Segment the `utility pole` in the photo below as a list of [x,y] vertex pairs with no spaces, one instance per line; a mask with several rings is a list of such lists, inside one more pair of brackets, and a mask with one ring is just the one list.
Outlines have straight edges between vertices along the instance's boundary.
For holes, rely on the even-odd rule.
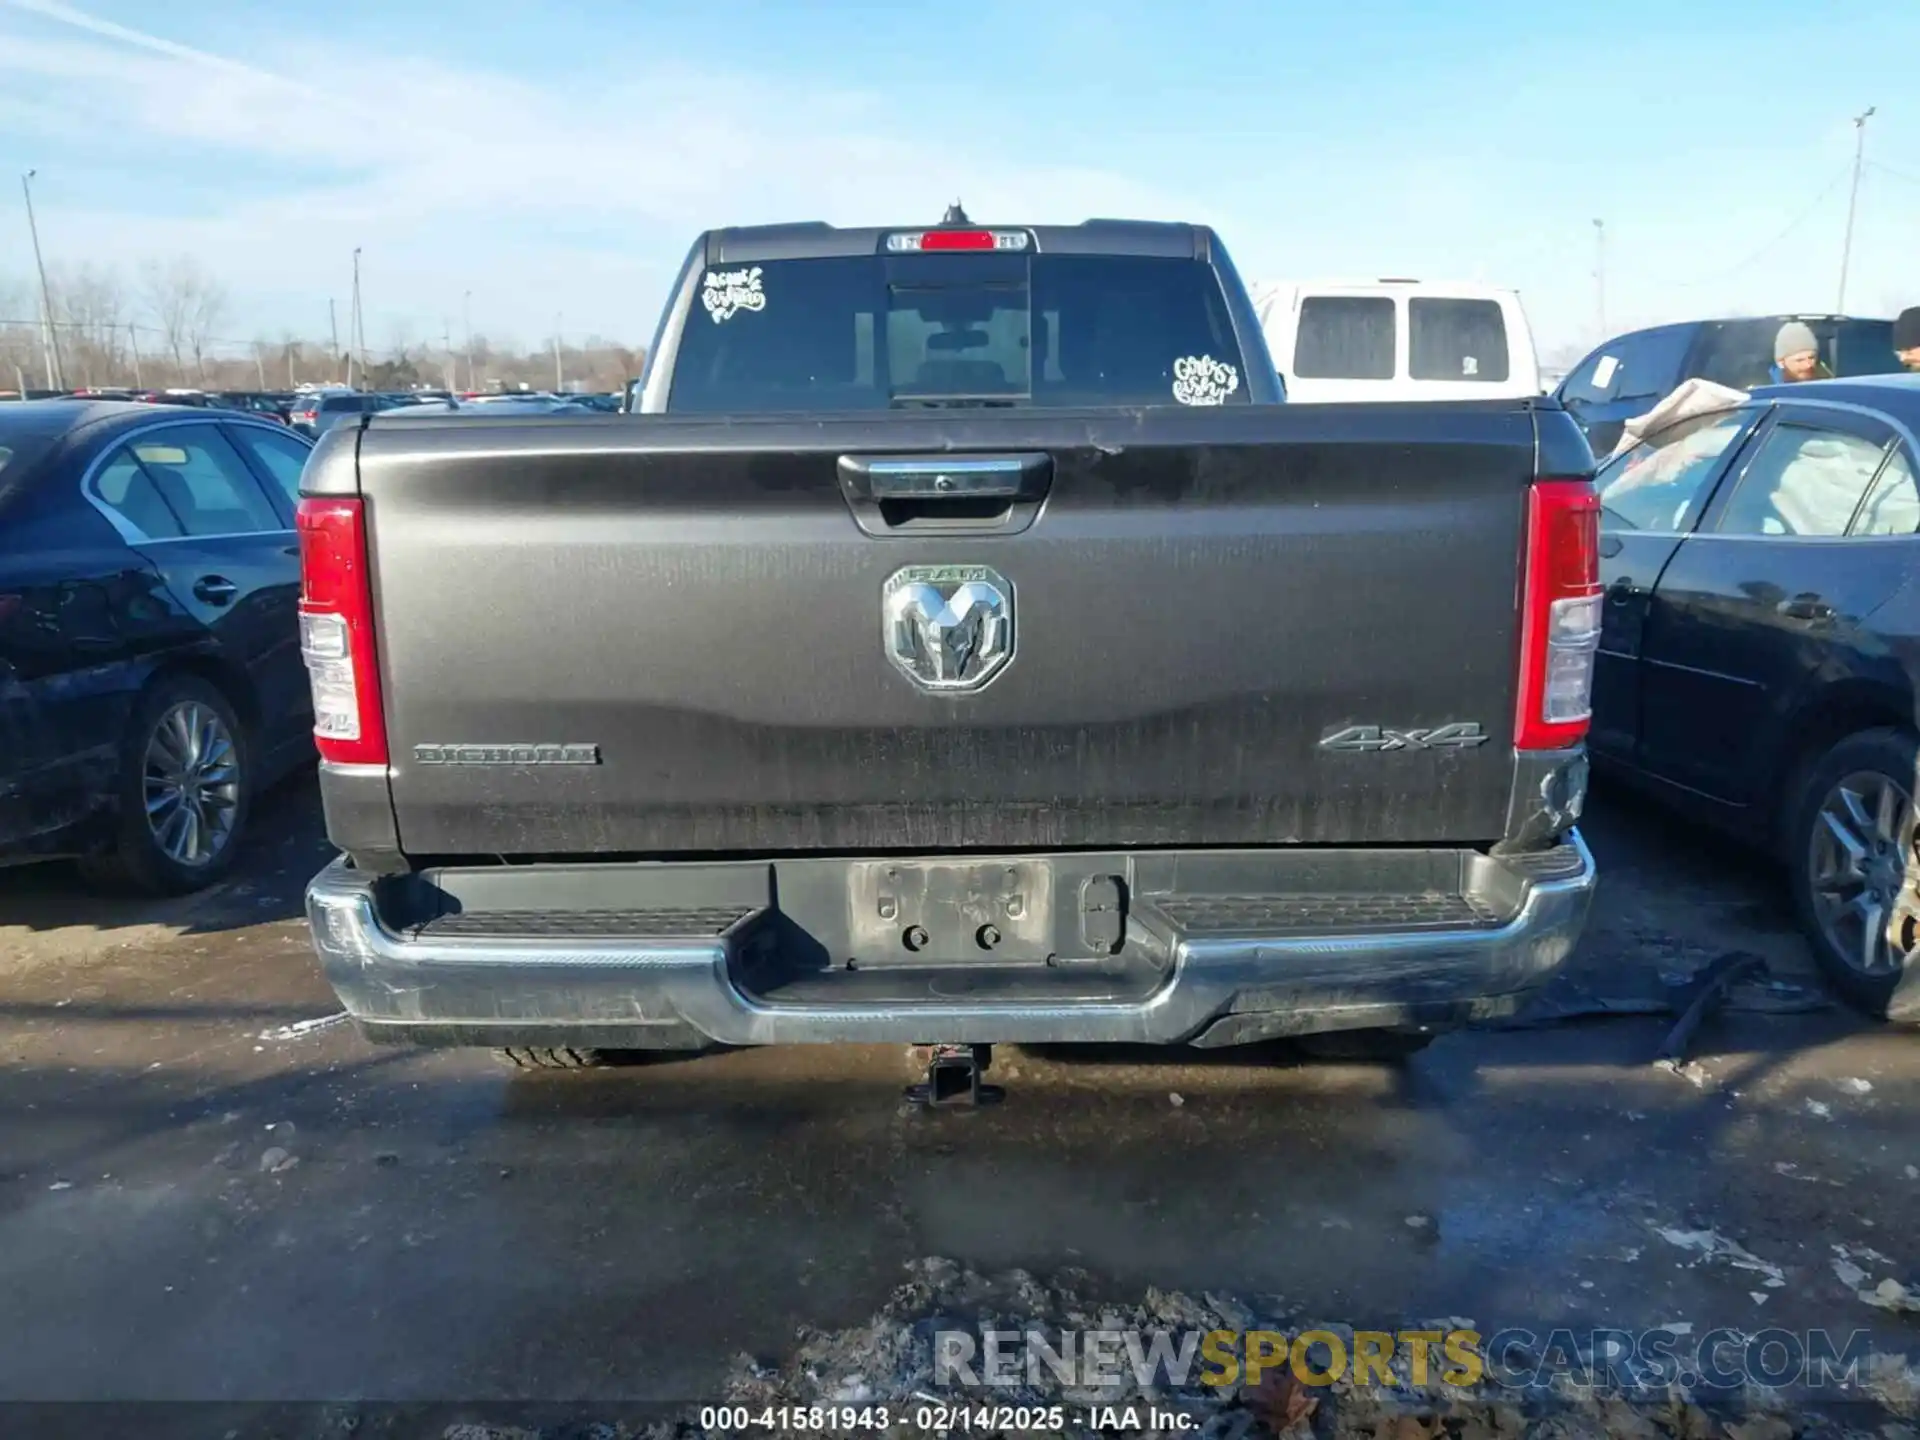
[[289,391],[296,389],[297,383],[295,375],[294,345],[290,339],[285,346],[288,376],[288,387]]
[[457,366],[451,342],[450,320],[443,316],[443,338],[444,372],[447,388],[450,394],[457,388]]
[[1608,338],[1605,296],[1605,239],[1604,220],[1597,218],[1592,221],[1595,233],[1595,267],[1594,271],[1596,315],[1599,342],[1604,343]]
[[267,389],[264,370],[264,357],[263,352],[257,344],[255,350],[257,374],[259,389],[263,392]]
[[477,392],[478,388],[475,374],[473,336],[470,307],[471,291],[467,290],[463,297],[463,322],[464,326],[468,381],[467,388],[468,392]]
[[557,315],[553,344],[553,351],[555,367],[555,394],[564,393],[564,382],[562,370],[561,333],[563,326],[563,315]]
[[137,336],[137,326],[130,321],[128,327],[134,379],[136,389],[144,389],[141,371],[141,360]]
[[330,353],[328,369],[337,379],[340,354],[340,348],[338,338],[336,310],[334,298],[329,297]]
[[43,336],[48,389],[64,389],[64,375],[46,271],[39,240],[31,196],[30,181],[37,173],[37,169],[29,169],[22,177],[23,192],[40,286],[44,329]]
[[349,385],[352,386],[352,354],[358,355],[363,383],[365,378],[366,365],[360,281],[360,264],[361,246],[353,249],[353,273],[350,318],[350,330]]
[[1856,132],[1856,154],[1853,169],[1841,263],[1836,312],[1845,314],[1848,275],[1858,196],[1864,160],[1864,140],[1866,123],[1876,112],[1876,107],[1869,106],[1865,112],[1853,119]]

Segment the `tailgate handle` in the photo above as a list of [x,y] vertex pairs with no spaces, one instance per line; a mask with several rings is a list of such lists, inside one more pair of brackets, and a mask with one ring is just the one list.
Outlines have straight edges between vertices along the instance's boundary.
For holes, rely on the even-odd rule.
[[855,492],[875,500],[922,500],[1038,497],[1045,490],[1051,467],[1051,456],[1044,453],[1023,455],[878,457],[842,455],[839,466]]
[[1048,452],[994,454],[840,455],[837,468],[843,492],[862,530],[877,537],[929,532],[989,534],[1015,533],[1026,528],[1051,489],[1055,462]]

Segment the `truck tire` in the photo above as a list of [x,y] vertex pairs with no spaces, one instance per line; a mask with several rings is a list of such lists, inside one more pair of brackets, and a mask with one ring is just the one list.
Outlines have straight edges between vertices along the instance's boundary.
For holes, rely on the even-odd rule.
[[505,1047],[495,1052],[501,1062],[513,1068],[527,1070],[579,1070],[605,1067],[615,1063],[609,1053],[598,1049],[567,1047]]
[[1319,1033],[1297,1037],[1299,1048],[1311,1058],[1337,1062],[1390,1064],[1406,1060],[1428,1047],[1438,1035],[1432,1031],[1409,1031],[1382,1029],[1359,1029]]
[[1879,728],[1850,734],[1807,768],[1798,795],[1789,799],[1791,817],[1785,839],[1795,910],[1825,979],[1844,1000],[1869,1016],[1884,1019],[1910,954],[1920,946],[1920,856],[1916,855],[1913,799],[1920,737],[1901,729]]
[[117,808],[114,830],[103,847],[81,858],[82,876],[103,888],[134,890],[156,895],[178,895],[202,889],[225,877],[235,863],[243,842],[250,809],[252,783],[250,739],[228,698],[211,682],[190,673],[172,673],[157,678],[136,702],[123,742],[115,781]]

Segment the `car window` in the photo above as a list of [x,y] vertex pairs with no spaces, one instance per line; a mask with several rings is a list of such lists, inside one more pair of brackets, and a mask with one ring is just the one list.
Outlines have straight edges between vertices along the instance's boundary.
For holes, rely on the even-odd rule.
[[1627,338],[1615,352],[1618,362],[1618,374],[1614,377],[1613,398],[1619,400],[1660,399],[1669,394],[1679,383],[1691,334],[1686,328],[1665,328],[1640,332]]
[[1855,520],[1851,533],[1858,535],[1912,535],[1920,532],[1920,491],[1912,464],[1904,450],[1896,448],[1888,459]]
[[1317,379],[1391,380],[1395,377],[1396,303],[1390,296],[1310,296],[1301,302],[1295,336],[1292,373],[1299,378]]
[[[1744,389],[1774,383],[1773,342],[1785,317],[1776,317],[1710,322],[1701,327],[1701,339],[1692,368],[1695,374],[1718,383]],[[1845,377],[1897,372],[1902,368],[1892,351],[1891,320],[1840,320],[1816,317],[1804,320],[1816,337],[1820,359],[1834,375]]]
[[152,539],[175,538],[183,534],[180,523],[128,446],[122,445],[115,450],[95,474],[92,485],[94,494],[130,524],[139,535]]
[[[981,404],[1060,407],[1093,404],[1246,404],[1245,365],[1215,269],[1205,261],[1174,257],[1007,253],[910,254],[777,259],[737,269],[707,271],[698,304],[674,354],[667,409],[692,413],[854,409]],[[528,392],[492,402],[548,410],[553,399]]]
[[1779,536],[1839,536],[1847,533],[1850,521],[1883,457],[1882,447],[1862,437],[1837,430],[1796,422],[1776,424],[1744,471],[1716,525],[1718,533]]
[[130,442],[130,448],[187,536],[211,536],[272,531],[287,528],[239,455],[213,423],[177,426]]
[[1500,303],[1490,300],[1418,297],[1409,300],[1409,374],[1414,380],[1477,382],[1503,382],[1509,378],[1508,339]]
[[1739,412],[1691,418],[1663,430],[1603,467],[1595,481],[1601,503],[1603,528],[1671,533],[1686,527],[1722,457],[1747,426],[1749,416]]
[[289,435],[264,430],[251,426],[235,426],[232,435],[272,477],[291,503],[297,501],[300,476],[310,449]]
[[1586,357],[1562,382],[1560,393],[1563,399],[1598,404],[1608,398],[1618,373],[1618,358],[1606,346]]

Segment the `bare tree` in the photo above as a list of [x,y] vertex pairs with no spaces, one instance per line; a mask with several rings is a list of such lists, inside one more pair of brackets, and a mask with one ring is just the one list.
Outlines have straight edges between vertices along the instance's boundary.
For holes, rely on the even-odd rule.
[[55,322],[59,325],[67,359],[82,386],[111,383],[121,378],[126,304],[120,282],[114,272],[82,264],[76,271],[54,271],[49,278]]
[[37,307],[29,286],[21,282],[0,279],[0,389],[25,391],[34,367],[39,363],[38,324],[33,320]]
[[176,379],[185,371],[184,352],[193,305],[197,270],[190,259],[184,257],[166,265],[150,260],[143,269],[143,298],[161,336],[162,348],[172,356]]
[[206,354],[213,332],[217,329],[227,310],[227,296],[224,287],[207,275],[197,275],[193,293],[193,302],[188,314],[188,337],[198,378],[204,384],[206,380]]

